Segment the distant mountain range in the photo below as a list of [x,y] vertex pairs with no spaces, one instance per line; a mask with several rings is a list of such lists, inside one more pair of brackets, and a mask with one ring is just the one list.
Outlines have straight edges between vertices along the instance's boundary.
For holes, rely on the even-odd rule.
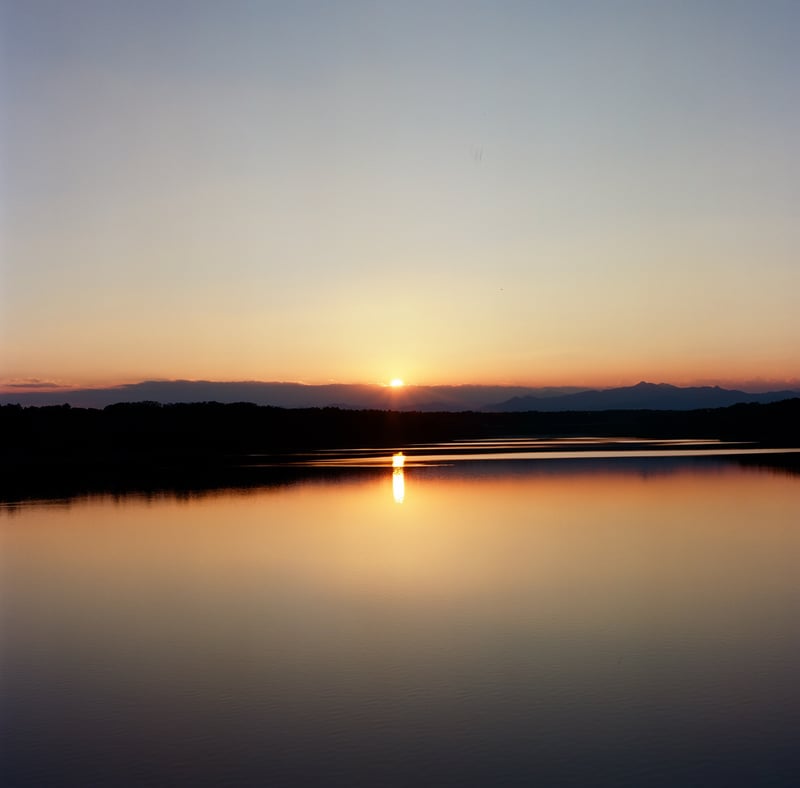
[[289,408],[322,407],[415,411],[477,411],[496,412],[640,409],[681,410],[723,407],[742,402],[767,403],[800,396],[800,391],[788,390],[756,393],[712,387],[687,387],[641,382],[633,386],[595,390],[574,387],[548,388],[467,385],[455,386],[406,386],[394,388],[388,386],[347,384],[312,385],[276,382],[220,382],[176,380],[172,381],[150,381],[100,389],[75,389],[57,388],[47,391],[31,391],[21,387],[19,392],[0,395],[0,404],[45,405],[69,404],[73,406],[100,408],[119,402],[153,401],[167,403],[216,401],[225,403],[245,402]]
[[598,390],[589,390],[554,396],[527,395],[517,396],[496,404],[487,406],[485,410],[495,412],[511,412],[537,410],[547,412],[577,410],[585,411],[646,409],[663,410],[687,410],[724,407],[743,402],[768,403],[800,396],[800,392],[788,390],[756,393],[725,389],[716,386],[692,387],[679,387],[663,383],[659,384],[641,382],[633,386]]
[[177,403],[214,401],[224,403],[244,402],[290,408],[319,407],[338,407],[352,409],[447,411],[482,410],[487,404],[530,395],[557,396],[583,390],[579,388],[532,389],[528,387],[482,386],[475,385],[451,386],[408,386],[398,387],[364,384],[340,384],[312,385],[282,382],[222,382],[174,380],[170,381],[149,381],[100,389],[73,389],[57,388],[47,391],[30,391],[23,388],[12,394],[0,394],[0,403],[19,403],[25,405],[49,405],[67,403],[73,406],[96,408],[119,402],[154,401],[162,403]]

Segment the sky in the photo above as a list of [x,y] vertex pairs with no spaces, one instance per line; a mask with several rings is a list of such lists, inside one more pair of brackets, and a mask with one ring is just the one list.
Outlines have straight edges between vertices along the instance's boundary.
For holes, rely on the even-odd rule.
[[771,0],[448,2],[256,2],[252,0],[0,0],[0,384],[114,385],[148,379],[260,380],[378,383],[400,378],[417,384],[626,385],[642,380],[763,387],[800,383],[800,3]]

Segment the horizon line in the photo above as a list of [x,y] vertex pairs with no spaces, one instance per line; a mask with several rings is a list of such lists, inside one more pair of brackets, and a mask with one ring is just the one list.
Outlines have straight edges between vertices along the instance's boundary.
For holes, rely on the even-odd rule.
[[407,389],[508,388],[537,390],[546,389],[607,390],[632,387],[643,384],[673,386],[677,388],[716,388],[742,391],[746,393],[763,393],[771,391],[800,389],[800,377],[779,379],[755,379],[735,380],[725,379],[703,380],[675,383],[665,380],[651,380],[640,378],[634,382],[609,384],[563,383],[529,383],[507,382],[485,383],[468,382],[454,383],[421,383],[405,381],[401,386],[393,386],[391,380],[376,382],[352,382],[342,381],[310,382],[303,380],[256,379],[164,378],[154,377],[116,383],[92,384],[67,382],[62,379],[14,378],[0,382],[0,395],[8,395],[73,393],[82,391],[117,392],[146,385],[177,384],[292,386],[300,386],[310,388],[343,387],[382,388],[390,389],[400,396]]

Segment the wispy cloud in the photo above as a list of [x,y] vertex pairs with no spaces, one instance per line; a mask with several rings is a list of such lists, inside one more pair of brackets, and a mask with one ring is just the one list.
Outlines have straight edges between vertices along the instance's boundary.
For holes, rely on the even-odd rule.
[[71,386],[52,381],[42,380],[34,378],[27,378],[29,379],[7,381],[0,384],[1,387],[16,389],[59,389],[74,388]]

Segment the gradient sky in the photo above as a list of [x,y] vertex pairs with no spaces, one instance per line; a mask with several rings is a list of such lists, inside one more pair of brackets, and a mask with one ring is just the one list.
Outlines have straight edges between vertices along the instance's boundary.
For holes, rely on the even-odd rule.
[[415,383],[626,384],[645,379],[678,383],[800,382],[800,3],[759,0],[484,2],[266,2],[183,0],[2,0],[0,65],[0,378],[101,386],[149,378],[382,382],[398,376]]

